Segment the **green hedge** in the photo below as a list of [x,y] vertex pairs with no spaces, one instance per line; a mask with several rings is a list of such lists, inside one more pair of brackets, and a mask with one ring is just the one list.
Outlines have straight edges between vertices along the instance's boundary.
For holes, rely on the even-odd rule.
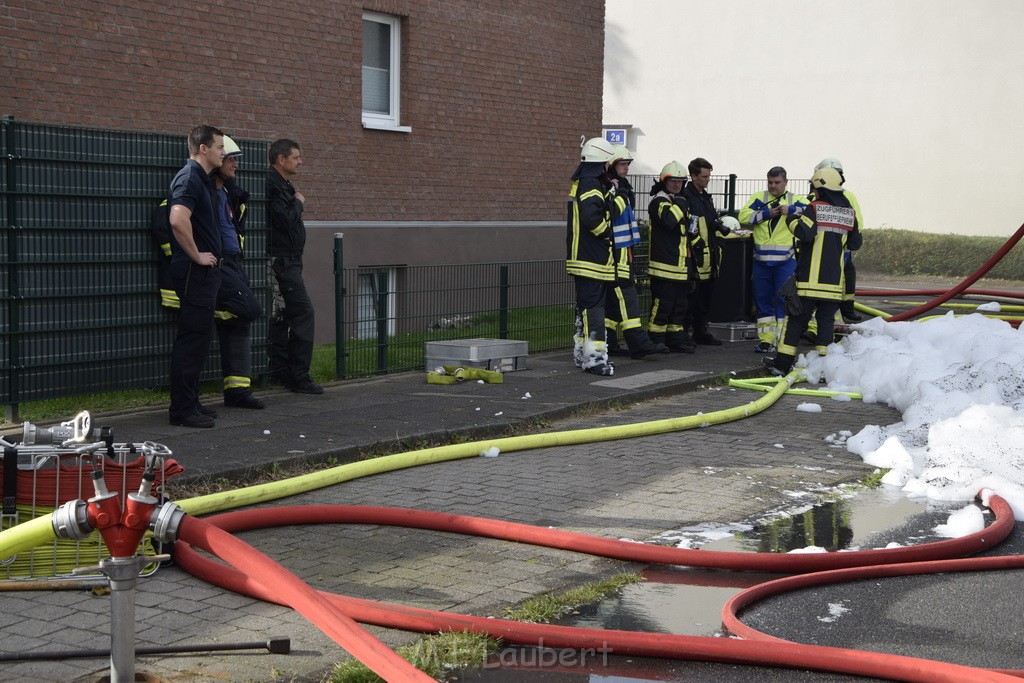
[[[897,229],[871,229],[863,231],[863,247],[854,255],[858,271],[899,275],[921,275],[963,277],[972,274],[999,250],[1008,238],[989,236],[972,236],[924,233]],[[1024,245],[1017,244],[985,277],[1024,281]]]

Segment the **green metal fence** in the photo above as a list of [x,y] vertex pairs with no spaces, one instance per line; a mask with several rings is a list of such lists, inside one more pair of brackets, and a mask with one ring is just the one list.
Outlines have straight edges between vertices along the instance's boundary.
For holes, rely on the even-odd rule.
[[[574,320],[574,295],[572,279],[566,275],[563,259],[549,261],[379,268],[336,268],[339,297],[336,310],[337,368],[338,377],[355,377],[424,368],[425,342],[473,338],[528,340],[531,354],[570,347]],[[335,238],[336,266],[343,263],[341,239]]]
[[[169,351],[174,335],[174,313],[161,307],[156,278],[157,249],[150,231],[150,215],[165,195],[174,174],[188,157],[184,133],[173,135],[69,127],[23,122],[9,118],[0,120],[0,205],[3,210],[0,240],[0,397],[9,418],[16,415],[18,402],[116,389],[164,386],[167,381]],[[263,268],[266,239],[263,173],[267,142],[238,140],[244,154],[238,178],[251,193],[246,267],[260,300],[267,300]],[[266,319],[253,324],[255,375],[265,374]],[[218,353],[212,352],[203,378],[218,378]]]

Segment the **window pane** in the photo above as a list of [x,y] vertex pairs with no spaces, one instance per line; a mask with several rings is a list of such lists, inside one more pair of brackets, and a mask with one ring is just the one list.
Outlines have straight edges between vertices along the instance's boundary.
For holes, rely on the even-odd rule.
[[390,65],[390,33],[391,29],[389,25],[377,22],[364,20],[363,25],[363,65],[377,68],[388,69]]
[[390,82],[391,78],[390,62],[391,42],[391,29],[389,25],[373,21],[363,20],[362,110],[384,114],[391,114]]
[[390,73],[385,69],[377,69],[364,66],[362,72],[362,110],[384,114],[390,114]]

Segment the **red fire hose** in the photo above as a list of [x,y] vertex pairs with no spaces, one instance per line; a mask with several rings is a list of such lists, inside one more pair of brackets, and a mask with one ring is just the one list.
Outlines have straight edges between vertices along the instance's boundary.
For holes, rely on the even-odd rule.
[[908,320],[933,309],[945,302],[957,296],[966,290],[1000,261],[1024,235],[1024,225],[1023,223],[1005,244],[976,271],[962,282],[951,289],[944,292],[935,299],[922,305],[895,315],[887,319],[888,323]]
[[[205,528],[213,525],[231,531],[298,524],[353,523],[395,525],[507,539],[633,561],[753,571],[820,571],[823,567],[876,565],[883,562],[924,561],[971,553],[1004,539],[1014,523],[1009,505],[996,495],[989,502],[997,517],[994,523],[982,532],[967,537],[909,548],[841,553],[790,555],[714,552],[649,546],[506,522],[409,509],[350,506],[283,507],[227,513],[206,521],[192,520],[184,526],[174,552],[177,563],[193,575],[225,588],[280,604],[292,604],[291,590],[264,566],[244,564],[244,573],[204,557],[187,545],[192,542],[236,565],[247,563],[251,554],[272,562],[253,548],[234,547],[231,559],[220,554],[222,542],[210,543],[219,536]],[[446,613],[315,592],[306,585],[302,598],[310,602],[310,592],[332,605],[347,618],[386,627],[423,632],[466,630],[484,633],[512,643],[558,648],[590,649],[618,654],[809,669],[911,681],[1016,681],[1007,673],[895,655],[797,644],[603,630],[535,624]],[[373,669],[372,662],[349,650]]]

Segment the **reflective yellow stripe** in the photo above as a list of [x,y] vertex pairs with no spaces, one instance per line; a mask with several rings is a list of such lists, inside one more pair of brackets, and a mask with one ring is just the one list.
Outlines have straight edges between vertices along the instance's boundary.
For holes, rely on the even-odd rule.
[[178,297],[173,290],[160,289],[161,305],[165,307],[177,309],[180,308],[180,302]]
[[251,384],[250,378],[241,376],[226,376],[223,378],[224,390],[243,388],[249,388]]
[[161,244],[160,247],[165,256],[171,257],[171,247],[170,242],[166,242],[168,243]]
[[227,311],[215,310],[215,318],[222,320],[228,320],[233,319],[237,317],[236,315]]

